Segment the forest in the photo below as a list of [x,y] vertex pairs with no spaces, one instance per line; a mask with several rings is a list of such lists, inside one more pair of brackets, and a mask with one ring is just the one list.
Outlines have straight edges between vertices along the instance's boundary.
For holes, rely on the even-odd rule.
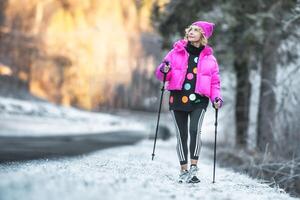
[[192,21],[203,19],[216,23],[215,35],[211,42],[215,49],[215,53],[221,63],[221,76],[226,84],[224,91],[225,101],[228,106],[225,115],[233,117],[234,121],[228,124],[233,124],[234,129],[228,128],[233,132],[234,142],[230,139],[233,148],[228,152],[228,148],[224,148],[223,156],[225,165],[234,166],[238,169],[249,173],[256,177],[268,178],[274,181],[274,185],[279,185],[293,193],[299,193],[300,184],[299,179],[300,166],[299,123],[300,118],[299,105],[299,73],[300,62],[299,58],[300,48],[299,42],[300,34],[300,2],[295,0],[282,1],[278,0],[262,1],[237,1],[233,0],[227,1],[182,1],[172,1],[163,12],[159,12],[159,6],[154,6],[153,19],[157,22],[156,26],[163,38],[163,47],[168,48],[174,37],[183,36],[185,27]]
[[[223,131],[227,139],[219,149],[220,163],[253,176],[271,181],[274,187],[279,186],[294,195],[300,196],[300,111],[299,107],[300,101],[300,0],[257,0],[249,1],[227,0],[191,0],[187,1],[181,0],[84,0],[0,0],[0,96],[19,96],[18,87],[27,91],[33,96],[59,105],[70,106],[96,112],[114,109],[124,109],[157,112],[161,83],[154,78],[154,71],[167,51],[171,49],[173,43],[184,36],[184,30],[192,21],[203,20],[212,21],[216,24],[213,36],[209,41],[219,62],[224,102],[223,117],[220,119],[227,129]],[[164,100],[163,110],[167,110],[167,100]],[[14,84],[18,89],[11,89]]]

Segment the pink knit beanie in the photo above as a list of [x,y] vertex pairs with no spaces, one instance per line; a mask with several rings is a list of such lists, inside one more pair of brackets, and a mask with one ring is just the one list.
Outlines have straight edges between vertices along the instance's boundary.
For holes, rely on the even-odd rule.
[[210,22],[202,21],[197,21],[191,24],[194,25],[195,25],[201,28],[204,32],[204,34],[207,39],[212,35],[215,24]]

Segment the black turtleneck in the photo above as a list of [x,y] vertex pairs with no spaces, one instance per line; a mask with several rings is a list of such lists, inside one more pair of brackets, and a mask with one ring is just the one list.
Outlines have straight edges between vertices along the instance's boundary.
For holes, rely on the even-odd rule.
[[187,47],[185,47],[188,52],[189,53],[195,55],[197,55],[198,56],[203,49],[205,47],[202,45],[199,46],[201,47],[197,47],[193,45],[192,45],[190,41],[189,40],[186,46]]

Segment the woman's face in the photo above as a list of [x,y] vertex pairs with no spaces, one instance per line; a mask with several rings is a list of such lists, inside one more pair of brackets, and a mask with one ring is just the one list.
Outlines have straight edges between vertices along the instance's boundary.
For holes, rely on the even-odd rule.
[[198,26],[192,25],[189,30],[187,36],[188,41],[192,42],[196,42],[200,41],[201,36],[202,34],[201,30]]

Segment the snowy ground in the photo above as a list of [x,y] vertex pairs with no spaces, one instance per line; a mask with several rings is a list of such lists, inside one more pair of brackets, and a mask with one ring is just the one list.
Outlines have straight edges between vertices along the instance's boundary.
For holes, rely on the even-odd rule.
[[202,148],[199,163],[201,183],[195,185],[175,183],[178,173],[178,161],[175,149],[175,137],[168,141],[163,141],[159,140],[157,144],[156,155],[154,161],[151,160],[153,141],[146,140],[132,146],[127,146],[99,151],[81,156],[69,158],[50,160],[39,160],[23,162],[24,163],[14,162],[0,165],[0,200],[24,199],[40,200],[49,199],[70,199],[74,200],[89,199],[99,199],[103,200],[124,199],[171,199],[236,200],[242,199],[253,200],[284,200],[295,199],[290,197],[280,189],[272,188],[258,180],[252,179],[245,175],[236,173],[228,169],[216,168],[216,184],[211,184],[212,178],[213,161],[206,156],[212,153],[209,149]]
[[45,136],[78,134],[89,133],[87,134],[95,133],[99,134],[114,131],[137,131],[148,134],[147,129],[142,123],[138,123],[132,120],[128,120],[118,116],[105,113],[95,113],[83,111],[78,109],[59,106],[46,102],[39,102],[19,100],[11,98],[0,97],[0,136]]
[[[292,199],[282,189],[272,188],[258,180],[252,179],[245,175],[239,174],[227,169],[217,167],[216,174],[216,184],[211,184],[212,176],[213,162],[211,158],[212,151],[203,146],[201,152],[199,166],[200,170],[199,175],[202,182],[196,185],[181,184],[175,183],[179,170],[179,165],[175,147],[176,140],[173,136],[169,141],[158,140],[155,160],[150,160],[154,141],[144,140],[135,145],[111,148],[111,140],[106,149],[95,151],[83,151],[72,157],[57,157],[18,162],[8,162],[0,164],[0,200],[25,199],[35,200],[56,199],[99,199],[103,200],[124,199],[204,199],[212,200],[217,199],[232,200],[236,199],[263,200],[267,199],[278,200],[285,200]],[[76,149],[92,142],[97,146],[96,139],[102,144],[104,136],[110,133],[118,133],[119,135],[110,134],[114,140],[121,140],[122,136],[128,137],[131,132],[138,131],[144,135],[154,134],[157,117],[157,113],[120,112],[115,115],[104,113],[91,113],[72,108],[66,108],[43,102],[31,102],[5,98],[0,98],[0,137],[3,144],[4,138],[13,140],[20,139],[23,144],[24,138],[46,140],[42,142],[34,143],[33,150],[37,151],[43,147],[36,144],[43,145],[51,142],[50,138],[59,138],[70,137],[76,140],[67,139],[65,144],[59,146],[64,152],[68,145]],[[202,142],[211,142],[214,137],[214,111],[208,108],[202,129]],[[222,119],[227,109],[220,111],[220,121],[218,141],[230,140],[227,134],[223,134],[227,129]],[[161,123],[170,128],[174,136],[175,127],[169,113],[161,113]],[[4,150],[16,151],[16,145]],[[53,143],[56,150],[60,151],[54,139],[50,147]],[[29,152],[27,147],[21,153]],[[2,145],[0,153],[5,153]]]

